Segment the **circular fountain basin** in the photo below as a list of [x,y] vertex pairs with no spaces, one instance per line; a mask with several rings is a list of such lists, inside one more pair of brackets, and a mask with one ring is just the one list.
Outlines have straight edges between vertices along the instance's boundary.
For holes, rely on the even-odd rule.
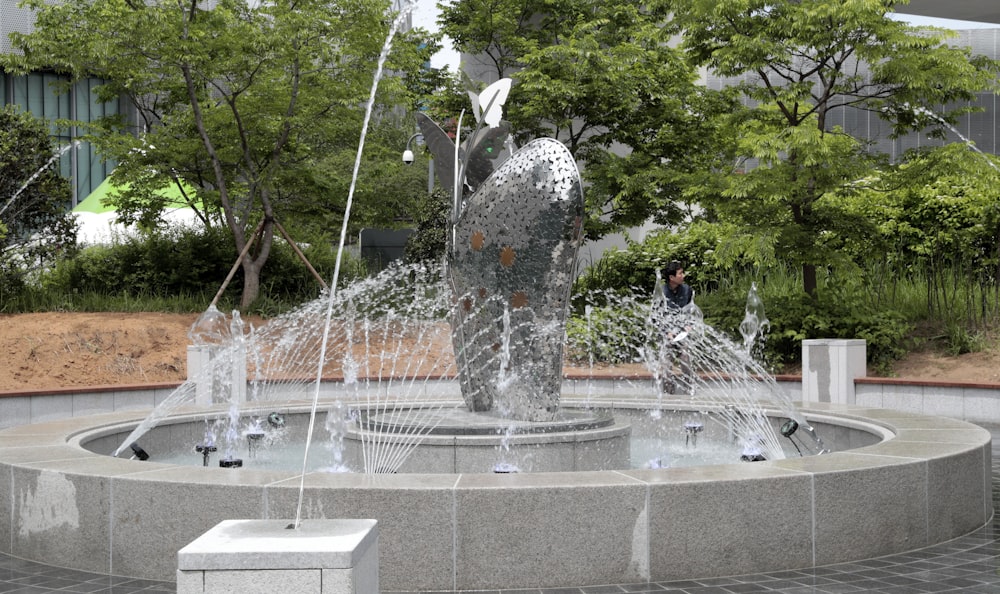
[[[428,473],[373,475],[260,470],[183,467],[155,462],[155,441],[141,440],[151,460],[131,460],[93,453],[114,451],[123,436],[144,418],[144,411],[96,415],[0,430],[0,509],[11,521],[0,523],[0,547],[14,556],[90,571],[163,580],[175,578],[177,551],[224,519],[293,519],[303,483],[303,518],[373,518],[379,522],[380,583],[385,590],[457,590],[573,586],[667,580],[783,570],[876,557],[945,541],[980,527],[991,517],[989,431],[961,421],[896,411],[825,404],[801,410],[836,453],[759,462],[658,469],[520,473]],[[221,413],[189,410],[163,423],[164,435],[190,435],[199,420]],[[287,403],[272,406],[293,420],[308,404]],[[635,399],[614,407],[649,408],[652,404]]]
[[[537,422],[506,419],[495,412],[470,412],[463,408],[408,406],[365,413],[344,427],[344,437],[336,454],[327,430],[316,429],[309,457],[304,456],[309,423],[308,410],[285,414],[258,409],[251,417],[280,416],[281,426],[242,431],[230,445],[213,436],[207,449],[205,432],[228,418],[228,410],[200,415],[195,420],[182,416],[163,420],[140,437],[142,446],[156,452],[153,461],[170,464],[295,471],[323,472],[421,473],[544,472],[568,472],[588,470],[622,470],[736,463],[745,460],[748,447],[731,423],[717,415],[710,404],[691,410],[621,406],[617,409],[561,408],[553,420]],[[832,432],[835,449],[852,449],[875,443],[889,436],[859,428],[822,426],[822,433]],[[782,457],[818,454],[819,448],[804,431],[783,443]],[[83,443],[84,447],[100,455],[125,443],[132,436],[122,433]],[[771,416],[772,430],[790,421],[783,417]]]
[[[343,440],[340,459],[334,462],[327,430],[317,428],[306,464],[307,471],[332,472],[362,472],[371,467],[378,473],[555,472],[630,468],[631,423],[606,411],[562,408],[554,420],[539,422],[508,420],[495,413],[472,413],[462,408],[410,407],[378,411],[362,417],[359,427],[352,423]],[[282,416],[282,426],[259,433],[242,433],[231,447],[213,440],[211,452],[203,451],[207,424],[226,416],[225,410],[191,419],[183,416],[163,420],[140,438],[142,446],[158,453],[152,460],[169,464],[219,466],[227,460],[239,460],[241,468],[300,471],[303,467],[309,408]],[[121,445],[128,437],[127,431],[82,444],[86,449],[102,454]]]

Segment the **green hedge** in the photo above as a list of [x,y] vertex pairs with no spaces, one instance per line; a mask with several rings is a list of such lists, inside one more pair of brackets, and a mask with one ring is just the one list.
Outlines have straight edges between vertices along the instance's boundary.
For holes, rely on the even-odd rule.
[[[169,231],[124,238],[114,244],[87,247],[74,256],[65,258],[41,277],[41,289],[47,293],[67,295],[96,294],[119,297],[154,299],[203,295],[207,303],[218,291],[236,259],[232,239],[228,232],[218,229],[199,230],[174,229]],[[289,245],[277,239],[262,273],[260,295],[247,314],[272,315],[320,295],[321,285]],[[323,243],[302,247],[306,257],[327,285],[332,279],[336,258],[336,251]],[[242,270],[238,269],[226,289],[222,301],[229,307],[238,302],[243,283]],[[341,284],[366,273],[364,267],[356,258],[346,257],[341,267]]]

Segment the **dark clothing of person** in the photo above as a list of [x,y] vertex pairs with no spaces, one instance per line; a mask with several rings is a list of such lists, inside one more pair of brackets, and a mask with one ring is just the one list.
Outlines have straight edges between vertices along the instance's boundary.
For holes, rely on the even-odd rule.
[[667,314],[661,318],[665,324],[662,330],[664,340],[660,353],[660,388],[666,394],[693,394],[694,384],[694,376],[689,354],[682,343],[674,340],[683,341],[687,328],[684,328],[685,315],[680,311],[693,301],[693,291],[689,285],[683,283],[672,289],[668,283],[663,285]]
[[669,283],[663,285],[663,289],[667,304],[672,309],[680,309],[692,302],[693,295],[693,291],[690,286],[684,283],[678,285],[675,289],[671,289]]

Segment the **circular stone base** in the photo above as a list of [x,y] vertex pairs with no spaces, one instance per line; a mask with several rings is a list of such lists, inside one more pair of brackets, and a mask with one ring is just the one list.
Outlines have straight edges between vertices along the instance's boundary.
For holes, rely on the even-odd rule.
[[505,418],[496,411],[482,412],[473,412],[463,409],[404,409],[381,412],[362,418],[361,425],[364,430],[386,434],[414,434],[459,436],[508,434],[515,435],[542,434],[573,431],[584,431],[613,426],[615,421],[611,415],[587,410],[558,410],[555,419],[547,421],[524,421]]
[[361,429],[349,432],[345,445],[348,465],[359,465],[361,443],[377,443],[391,460],[395,452],[406,452],[405,461],[391,472],[479,473],[501,472],[554,472],[629,468],[631,425],[617,420],[609,414],[582,409],[560,409],[553,420],[536,422],[506,419],[496,412],[471,412],[463,408],[449,409],[402,409],[365,416],[360,423]]

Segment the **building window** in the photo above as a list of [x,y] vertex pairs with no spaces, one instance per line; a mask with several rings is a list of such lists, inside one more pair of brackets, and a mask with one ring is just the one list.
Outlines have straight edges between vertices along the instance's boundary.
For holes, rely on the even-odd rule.
[[59,161],[60,174],[72,180],[73,190],[73,206],[84,199],[104,180],[114,167],[114,163],[102,161],[90,143],[82,142],[74,146],[72,141],[81,133],[75,128],[57,128],[53,123],[58,119],[69,119],[88,122],[119,113],[119,102],[98,103],[93,90],[103,82],[98,79],[85,79],[71,85],[67,91],[68,78],[54,73],[32,73],[22,76],[4,75],[0,77],[0,97],[4,104],[12,103],[40,118],[46,119],[51,123],[50,130],[57,148],[62,151]]

